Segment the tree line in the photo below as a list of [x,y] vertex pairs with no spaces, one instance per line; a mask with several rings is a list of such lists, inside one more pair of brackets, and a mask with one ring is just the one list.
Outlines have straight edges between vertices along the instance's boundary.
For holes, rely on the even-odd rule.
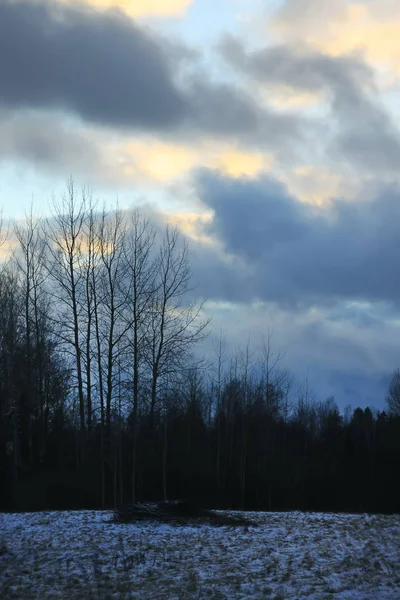
[[400,373],[396,370],[388,393],[388,412],[358,409],[341,414],[333,398],[318,402],[306,384],[297,389],[289,372],[282,367],[282,355],[274,350],[271,335],[256,350],[248,343],[231,355],[221,335],[210,356],[200,359],[196,349],[210,330],[201,302],[197,302],[191,276],[188,246],[176,228],[156,228],[141,212],[102,209],[85,190],[78,194],[71,180],[62,199],[53,203],[52,217],[38,220],[32,212],[13,231],[13,253],[0,270],[0,510],[24,510],[82,508],[109,508],[140,500],[190,498],[214,508],[236,508],[262,510],[290,510],[400,511],[400,496],[395,475],[400,467]]

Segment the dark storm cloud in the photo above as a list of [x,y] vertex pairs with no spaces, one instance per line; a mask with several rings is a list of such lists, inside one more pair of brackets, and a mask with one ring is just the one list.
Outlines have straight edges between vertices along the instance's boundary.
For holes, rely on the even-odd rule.
[[397,128],[379,102],[372,69],[359,57],[353,56],[332,57],[306,47],[285,45],[270,47],[257,51],[247,52],[242,43],[232,36],[227,36],[219,46],[219,52],[229,65],[247,77],[250,77],[261,83],[273,86],[283,85],[302,92],[323,93],[329,99],[337,132],[330,150],[333,156],[339,160],[349,158],[359,168],[393,172],[400,168],[400,136]]
[[[196,59],[190,50],[169,42],[146,29],[137,26],[133,20],[116,11],[100,12],[82,8],[52,7],[47,2],[0,2],[0,103],[13,109],[36,108],[41,109],[60,108],[77,114],[87,121],[108,125],[189,136],[196,132],[206,132],[230,138],[260,141],[276,147],[283,143],[292,144],[294,138],[300,135],[301,122],[293,117],[276,114],[262,108],[247,93],[232,86],[212,83],[196,74]],[[182,65],[186,65],[192,60],[191,74],[184,77],[186,85],[178,85],[177,80]]]
[[282,305],[297,306],[332,303],[345,299],[400,302],[400,281],[396,274],[400,272],[400,190],[393,188],[381,189],[374,198],[360,202],[335,201],[330,209],[319,209],[300,202],[289,194],[283,185],[268,178],[234,180],[206,170],[197,173],[197,186],[200,199],[216,213],[210,229],[223,243],[227,252],[242,259],[248,266],[246,287],[242,280],[233,299],[242,299],[247,293],[247,299],[258,298],[277,301]]
[[63,107],[74,110],[87,119],[121,125],[128,124],[153,128],[172,126],[181,120],[187,109],[184,99],[172,83],[167,61],[163,57],[160,47],[150,34],[137,27],[132,20],[118,13],[99,13],[95,11],[80,11],[72,9],[52,9],[47,3],[11,2],[6,1],[0,4],[0,74],[2,102],[14,107]]

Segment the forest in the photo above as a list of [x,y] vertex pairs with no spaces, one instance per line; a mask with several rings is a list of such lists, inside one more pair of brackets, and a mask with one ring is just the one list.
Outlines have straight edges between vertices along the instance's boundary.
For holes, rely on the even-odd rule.
[[101,208],[88,192],[76,190],[71,180],[60,200],[54,200],[51,217],[42,220],[31,213],[3,236],[3,249],[9,242],[13,253],[0,265],[0,511],[57,509],[110,508],[146,500],[192,499],[207,507],[273,511],[290,510],[370,512],[400,512],[400,372],[395,370],[386,400],[387,410],[350,408],[341,413],[333,397],[321,401],[309,390],[307,381],[299,385],[284,366],[283,355],[274,348],[275,339],[269,334],[256,348],[248,341],[231,353],[222,334],[215,336],[211,355],[201,356],[202,341],[211,334],[211,323],[205,315],[204,304],[196,298],[196,282],[192,281],[188,246],[183,235],[174,227],[156,225],[140,212]]

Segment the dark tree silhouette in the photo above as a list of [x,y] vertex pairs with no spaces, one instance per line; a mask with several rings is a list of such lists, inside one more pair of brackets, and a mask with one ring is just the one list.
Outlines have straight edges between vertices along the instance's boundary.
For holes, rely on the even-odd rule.
[[294,380],[283,367],[283,356],[273,348],[271,335],[256,348],[249,342],[232,355],[221,335],[210,360],[195,358],[193,350],[208,330],[199,304],[193,298],[188,248],[176,230],[158,231],[137,212],[132,217],[121,211],[98,211],[87,194],[78,199],[71,183],[63,202],[57,205],[54,220],[40,229],[32,214],[16,232],[20,247],[0,270],[0,510],[28,509],[107,508],[150,501],[186,499],[191,506],[272,510],[400,511],[400,495],[397,475],[400,469],[400,370],[395,370],[387,397],[388,413],[358,408],[341,414],[333,398],[318,402],[306,381],[295,393]]

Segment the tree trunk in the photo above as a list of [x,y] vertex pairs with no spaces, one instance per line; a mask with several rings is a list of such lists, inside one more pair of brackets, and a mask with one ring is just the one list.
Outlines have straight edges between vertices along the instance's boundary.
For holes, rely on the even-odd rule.
[[163,498],[166,503],[167,499],[167,461],[168,441],[167,430],[168,432],[167,425],[167,410],[165,410],[164,421],[163,452],[162,467],[162,471],[163,477],[162,475],[163,485]]

